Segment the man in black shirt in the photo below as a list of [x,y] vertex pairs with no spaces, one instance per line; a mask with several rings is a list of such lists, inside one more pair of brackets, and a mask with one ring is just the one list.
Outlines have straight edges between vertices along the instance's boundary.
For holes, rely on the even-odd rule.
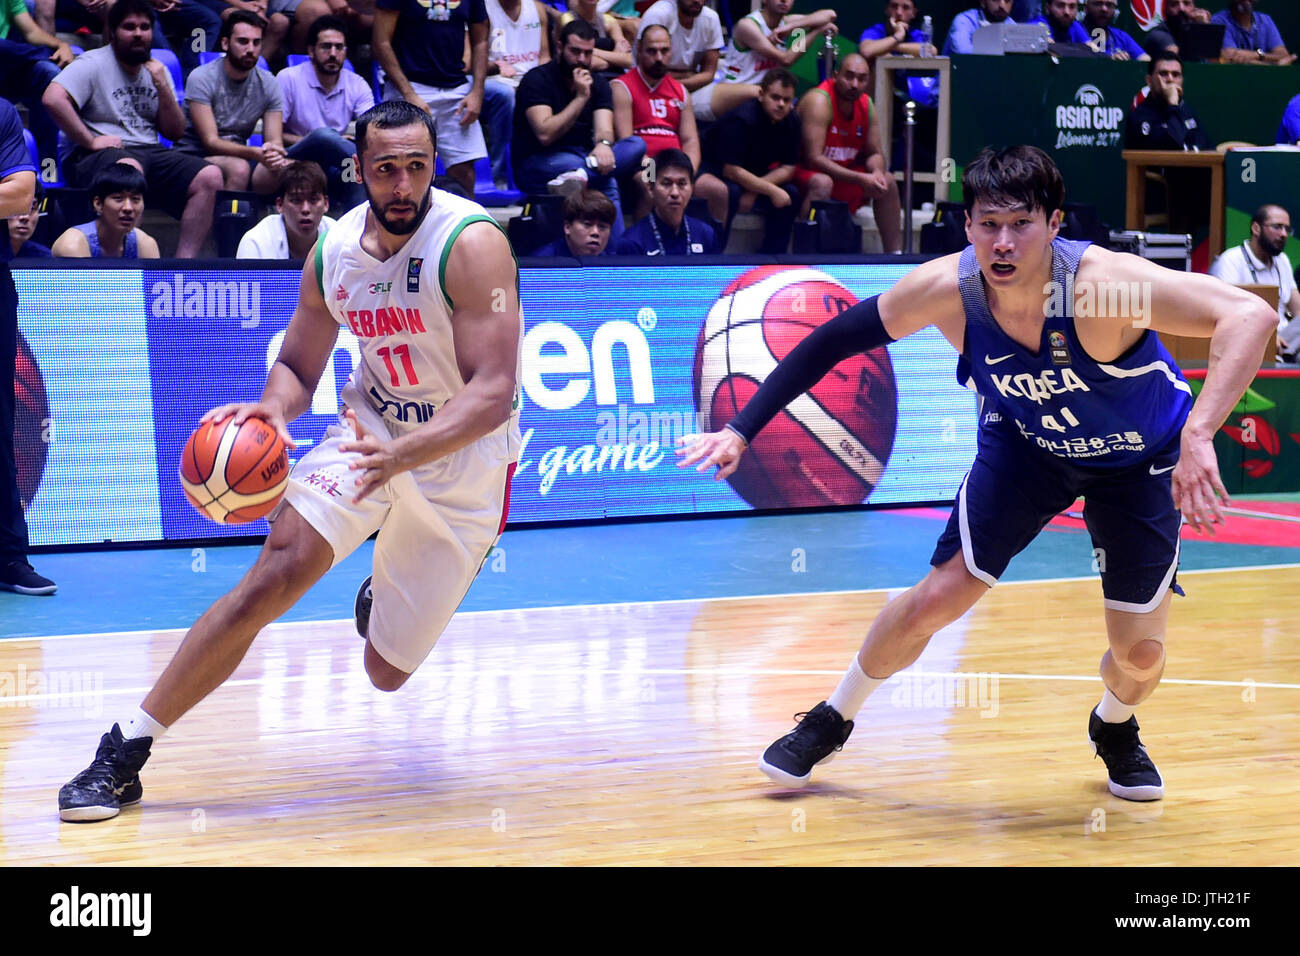
[[1166,0],[1163,22],[1154,27],[1145,37],[1144,46],[1147,52],[1152,56],[1169,49],[1183,56],[1180,46],[1185,40],[1185,31],[1189,24],[1210,24],[1212,15],[1210,11],[1196,6],[1194,0]]
[[702,184],[710,178],[725,182],[729,193],[727,210],[710,208],[711,215],[726,224],[720,246],[725,248],[731,221],[736,213],[753,211],[767,219],[764,240],[760,250],[764,254],[780,254],[786,252],[799,204],[799,191],[792,183],[802,144],[801,120],[792,110],[796,86],[794,76],[785,68],[776,68],[763,75],[758,99],[749,101],[724,115],[705,136]]
[[[1171,150],[1186,151],[1211,149],[1209,140],[1195,113],[1184,101],[1182,64],[1177,54],[1167,51],[1156,55],[1148,65],[1149,95],[1129,114],[1124,148],[1134,150]],[[1191,233],[1203,222],[1203,201],[1199,198],[1208,195],[1208,169],[1168,168],[1162,170],[1168,193],[1167,205],[1171,231]],[[1148,211],[1165,208],[1167,203],[1156,188],[1147,190]]]
[[[637,170],[645,153],[645,142],[636,135],[614,142],[613,103],[608,80],[591,72],[596,33],[587,22],[576,18],[560,30],[559,59],[530,69],[525,75],[516,94],[512,148],[512,163],[518,187],[527,194],[569,193],[588,186],[605,194],[620,209],[619,178]],[[611,240],[622,235],[622,214],[616,215]]]

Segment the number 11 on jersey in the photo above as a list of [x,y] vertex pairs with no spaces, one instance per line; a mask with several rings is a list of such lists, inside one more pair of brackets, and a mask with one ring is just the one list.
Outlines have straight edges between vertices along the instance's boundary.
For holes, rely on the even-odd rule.
[[395,387],[403,385],[391,356],[395,355],[401,360],[401,364],[407,380],[405,384],[412,385],[418,385],[419,381],[410,358],[410,347],[407,343],[394,348],[384,347],[379,349],[377,353],[385,363],[390,376],[390,384]]

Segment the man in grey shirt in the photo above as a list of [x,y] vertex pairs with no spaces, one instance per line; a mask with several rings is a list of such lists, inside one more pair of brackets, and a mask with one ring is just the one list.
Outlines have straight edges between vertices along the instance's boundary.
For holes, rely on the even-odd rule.
[[[290,163],[283,144],[282,125],[283,103],[280,87],[270,71],[257,67],[265,21],[250,11],[236,10],[225,19],[218,43],[226,55],[193,70],[186,84],[186,99],[192,125],[177,147],[221,167],[226,189],[240,190],[251,188],[263,194],[276,191],[280,176]],[[247,144],[259,119],[262,123],[262,146]]]
[[187,124],[167,68],[150,56],[152,41],[152,8],[148,0],[117,0],[108,13],[110,45],[80,55],[50,83],[41,101],[67,137],[70,146],[62,158],[64,174],[70,186],[87,188],[101,170],[119,161],[139,167],[149,184],[146,203],[163,209],[181,221],[176,257],[195,258],[211,229],[215,194],[222,186],[221,170],[198,158],[160,145],[159,134],[175,140],[183,135]]

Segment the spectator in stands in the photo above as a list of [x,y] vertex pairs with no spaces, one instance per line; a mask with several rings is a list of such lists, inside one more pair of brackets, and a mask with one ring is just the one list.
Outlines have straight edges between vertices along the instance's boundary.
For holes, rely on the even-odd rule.
[[[1085,0],[1085,12],[1083,26],[1091,44],[1102,53],[1115,60],[1150,60],[1149,56],[1127,32],[1113,25],[1117,9],[1117,0]],[[1104,38],[1102,43],[1097,42]]]
[[800,215],[806,217],[813,201],[832,199],[845,202],[854,213],[866,202],[871,201],[885,253],[902,251],[899,191],[889,170],[871,100],[866,92],[871,73],[867,61],[859,53],[846,55],[833,76],[802,97],[796,110],[802,126],[802,158],[793,180],[805,197]]
[[8,233],[10,246],[13,258],[49,258],[52,254],[50,248],[31,240],[38,225],[40,210],[45,198],[45,191],[38,177],[35,184],[35,194],[29,212],[8,218]]
[[1155,27],[1147,34],[1144,44],[1148,53],[1153,56],[1165,50],[1171,50],[1182,55],[1181,45],[1185,42],[1187,28],[1193,24],[1210,24],[1212,15],[1209,10],[1197,7],[1194,0],[1165,0],[1163,22]]
[[759,96],[759,81],[772,68],[789,68],[809,50],[819,50],[823,35],[837,33],[836,12],[830,9],[822,9],[806,15],[788,15],[794,0],[762,0],[760,8],[735,23],[732,38],[724,50],[722,64],[710,86],[700,88],[693,93],[692,100],[697,120],[711,122]]
[[35,139],[40,161],[55,159],[57,155],[57,127],[42,103],[42,98],[48,85],[73,58],[71,48],[35,23],[23,0],[0,0],[0,95],[12,102],[22,102],[28,109],[27,125]]
[[611,14],[622,30],[624,37],[628,43],[634,45],[641,26],[636,9],[637,0],[598,0],[597,9],[601,14]]
[[978,6],[958,14],[954,19],[942,50],[942,56],[973,53],[973,36],[976,30],[985,25],[1001,23],[1016,23],[1010,16],[1012,0],[978,0]]
[[[636,135],[614,142],[613,104],[609,81],[590,72],[596,32],[585,20],[574,19],[561,29],[559,44],[560,59],[532,69],[522,80],[516,99],[512,155],[516,183],[525,193],[566,192],[590,185],[604,193],[619,210],[619,178],[638,170],[647,146]],[[622,233],[622,214],[618,214],[613,223],[614,239]]]
[[1047,0],[1042,15],[1029,21],[1029,23],[1041,23],[1048,25],[1053,43],[1074,43],[1087,44],[1091,38],[1078,21],[1078,0]]
[[[249,11],[238,10],[224,20],[219,43],[226,55],[197,68],[186,83],[186,97],[191,126],[177,148],[205,159],[222,169],[226,190],[246,190],[250,184],[256,192],[269,193],[277,188],[279,176],[289,163],[282,139],[283,100],[280,88],[271,72],[257,66],[265,21]],[[254,146],[247,144],[259,120],[262,124],[263,145]]]
[[613,226],[618,218],[617,210],[614,203],[604,194],[591,189],[583,189],[573,193],[566,199],[563,207],[564,237],[534,251],[533,256],[575,257],[603,255],[607,253]]
[[792,182],[802,146],[801,120],[793,111],[796,83],[794,76],[785,68],[775,68],[762,77],[759,99],[744,104],[728,113],[706,135],[702,181],[710,177],[721,180],[728,189],[729,201],[725,210],[710,202],[710,216],[725,225],[721,246],[725,247],[732,219],[737,212],[755,212],[766,219],[766,228],[761,250],[764,254],[781,254],[786,251],[799,205],[799,192]]
[[374,105],[370,85],[355,72],[342,67],[347,57],[346,24],[341,18],[329,15],[317,18],[311,25],[307,35],[308,61],[283,70],[275,77],[283,97],[283,138],[289,160],[311,161],[324,169],[328,181],[331,205],[342,213],[365,200],[364,189],[357,180],[351,160],[355,153],[355,145],[347,134],[350,126],[359,116]]
[[936,52],[932,44],[923,52],[921,45],[924,38],[922,31],[915,24],[919,12],[914,0],[888,0],[885,9],[886,21],[867,28],[860,37],[858,51],[869,62],[882,55],[933,56]]
[[159,249],[155,240],[138,227],[144,212],[145,177],[137,168],[124,162],[109,165],[96,176],[90,190],[95,220],[68,228],[52,245],[53,257],[76,258],[159,259]]
[[1290,100],[1284,112],[1276,137],[1276,144],[1300,145],[1300,94]]
[[1300,321],[1291,317],[1300,315],[1300,292],[1297,288],[1290,261],[1284,250],[1293,230],[1288,211],[1280,205],[1266,204],[1255,211],[1251,221],[1249,239],[1219,255],[1208,269],[1211,275],[1234,285],[1259,285],[1276,286],[1279,291],[1279,352],[1291,352],[1300,342]]
[[1151,93],[1133,111],[1128,118],[1125,142],[1125,149],[1170,150],[1200,150],[1209,148],[1209,140],[1194,111],[1184,100],[1182,63],[1177,54],[1166,51],[1155,56],[1148,65],[1148,81]]
[[701,220],[688,216],[685,211],[693,196],[695,169],[691,159],[681,149],[667,148],[657,155],[652,186],[652,208],[649,215],[628,229],[617,242],[614,254],[657,256],[721,253],[713,227]]
[[150,55],[152,40],[152,8],[147,0],[118,0],[109,11],[110,44],[77,57],[48,87],[42,102],[68,138],[70,150],[63,158],[63,170],[69,186],[85,188],[106,167],[123,160],[137,166],[149,182],[146,200],[181,220],[177,258],[196,257],[211,229],[215,192],[222,188],[222,170],[182,151],[165,148],[158,141],[159,133],[171,140],[181,139],[186,129],[186,115],[179,105],[170,72]]
[[559,22],[561,27],[576,18],[581,19],[590,24],[598,35],[592,62],[593,72],[610,74],[610,78],[632,68],[634,61],[631,46],[624,36],[621,28],[613,16],[597,13],[597,0],[569,0],[570,10],[561,16]]
[[318,239],[335,224],[335,220],[325,215],[330,207],[325,173],[317,163],[298,161],[290,164],[283,174],[276,202],[276,213],[265,217],[243,236],[238,246],[237,258],[306,260]]
[[[682,83],[668,75],[668,63],[671,58],[671,38],[667,28],[652,24],[643,30],[637,41],[638,62],[636,68],[611,82],[615,135],[619,140],[637,135],[646,143],[646,157],[654,159],[664,150],[672,148],[682,150],[691,162],[692,182],[702,158],[695,118]],[[651,186],[654,180],[653,165],[648,172],[633,177],[641,193],[635,218],[640,219],[651,204]],[[713,180],[716,202],[726,203],[727,193],[720,181]]]
[[1224,47],[1221,54],[1224,62],[1290,65],[1296,61],[1296,55],[1289,53],[1279,31],[1271,17],[1255,11],[1256,0],[1231,0],[1228,8],[1213,15],[1211,22],[1225,25]]
[[[331,16],[341,19],[347,15],[349,8],[346,0],[269,0],[269,9],[271,13],[282,12],[292,20],[287,45],[287,52],[300,54],[308,51],[309,42],[308,38],[313,24],[322,17]],[[267,55],[268,62],[271,57]]]
[[[154,42],[157,47],[173,50],[185,76],[199,65],[199,54],[215,43],[221,24],[220,12],[227,7],[223,0],[151,0],[151,15],[154,26]],[[70,33],[84,28],[97,35],[105,34],[105,20],[112,0],[51,0],[47,4],[37,0],[36,20],[49,34],[59,30]]]
[[678,80],[689,94],[710,87],[714,81],[721,52],[725,44],[719,15],[700,0],[657,0],[640,18],[640,29],[642,33],[651,26],[660,26],[668,30],[671,40],[671,56],[668,62],[668,72],[674,79]]
[[548,20],[547,9],[539,0],[485,0],[491,28],[488,68],[485,90],[482,123],[488,142],[488,149],[494,183],[500,190],[507,186],[507,150],[510,142],[516,92],[523,76],[532,68],[550,61]]
[[[377,0],[372,48],[375,57],[386,74],[385,98],[402,98],[432,114],[437,132],[437,151],[448,172],[473,196],[475,180],[474,161],[488,156],[479,118],[483,110],[490,27],[484,0],[463,0],[455,4],[417,0]],[[467,33],[470,47],[470,76],[466,76],[464,66]]]

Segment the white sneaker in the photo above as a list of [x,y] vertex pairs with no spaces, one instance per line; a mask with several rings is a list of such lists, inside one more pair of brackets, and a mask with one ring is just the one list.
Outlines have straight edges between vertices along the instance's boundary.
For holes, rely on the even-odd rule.
[[549,193],[567,197],[587,187],[588,179],[586,169],[578,168],[563,173],[549,181],[547,185]]

